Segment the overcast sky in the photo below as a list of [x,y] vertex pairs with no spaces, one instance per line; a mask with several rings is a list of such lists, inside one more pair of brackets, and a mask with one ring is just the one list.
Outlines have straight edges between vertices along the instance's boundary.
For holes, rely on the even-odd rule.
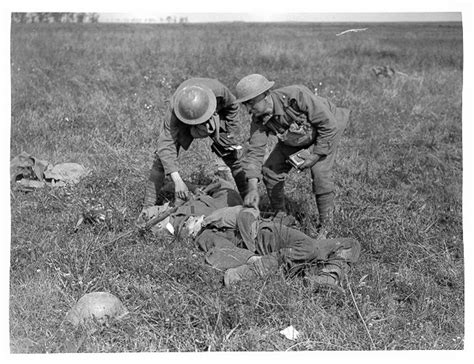
[[135,21],[139,22],[146,21],[160,22],[170,16],[174,18],[187,17],[189,22],[207,22],[234,21],[263,22],[267,21],[276,22],[280,21],[329,22],[426,21],[465,21],[467,16],[466,9],[472,10],[471,6],[467,6],[467,0],[397,0],[393,1],[375,0],[331,0],[327,1],[315,0],[144,0],[122,1],[118,0],[110,1],[85,0],[70,2],[62,0],[16,0],[10,4],[13,12],[50,11],[93,12],[99,13],[101,22]]
[[124,2],[116,1],[99,2],[95,0],[81,0],[81,2],[73,2],[75,9],[79,6],[84,8],[83,3],[93,1],[93,6],[81,11],[93,11],[100,14],[100,21],[141,21],[145,19],[156,21],[165,20],[169,16],[178,18],[187,17],[189,22],[246,21],[251,22],[279,21],[332,22],[419,21],[462,21],[463,13],[466,8],[465,0],[436,0],[397,0],[393,1],[369,0],[331,0],[327,1],[315,0],[148,0],[136,0]]
[[346,22],[409,21],[461,21],[461,12],[439,12],[383,13],[316,13],[312,12],[302,13],[282,12],[272,13],[259,12],[251,13],[244,13],[238,12],[232,13],[226,12],[190,13],[157,12],[150,11],[146,12],[106,13],[100,13],[99,21],[104,22],[118,22],[127,21],[140,22],[142,21],[155,22],[165,21],[168,16],[179,18],[186,16],[189,22],[211,22],[234,21],[261,22],[269,21],[273,22],[284,21],[289,21],[322,22],[326,21],[333,22]]

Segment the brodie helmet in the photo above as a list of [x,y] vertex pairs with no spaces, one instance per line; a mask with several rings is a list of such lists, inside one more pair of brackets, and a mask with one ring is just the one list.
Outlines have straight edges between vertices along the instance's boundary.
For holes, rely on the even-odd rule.
[[85,322],[91,319],[95,319],[103,323],[107,318],[120,318],[126,315],[129,312],[118,298],[112,294],[107,292],[94,292],[83,295],[66,315],[66,320],[76,326]]
[[200,124],[208,120],[216,110],[217,103],[216,98],[212,90],[205,86],[195,84],[197,85],[187,85],[177,91],[174,97],[173,106],[174,111],[178,119],[184,123],[190,125],[195,125]]
[[263,76],[259,74],[251,74],[241,79],[236,86],[236,94],[237,98],[236,103],[240,103],[248,101],[254,98],[268,90],[274,85],[274,81],[269,81]]

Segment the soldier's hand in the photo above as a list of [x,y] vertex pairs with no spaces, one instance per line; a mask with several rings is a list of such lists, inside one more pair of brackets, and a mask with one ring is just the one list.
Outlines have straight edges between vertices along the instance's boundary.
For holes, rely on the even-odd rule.
[[175,171],[170,174],[175,186],[175,197],[176,199],[187,200],[189,195],[189,190],[187,186],[182,179],[179,173],[180,172]]
[[182,181],[179,181],[175,182],[175,198],[185,200],[187,200],[189,195],[189,190],[186,184],[181,180]]
[[159,208],[155,205],[156,206],[152,206],[143,208],[139,215],[139,216],[136,221],[137,226],[144,226],[149,220],[158,215]]
[[320,158],[321,157],[317,154],[312,154],[306,155],[308,156],[298,154],[300,157],[305,159],[305,161],[297,168],[300,170],[304,170],[304,169],[313,167]]
[[259,208],[259,202],[260,198],[259,195],[258,190],[250,190],[247,194],[244,199],[244,206],[248,207],[252,207],[258,210]]

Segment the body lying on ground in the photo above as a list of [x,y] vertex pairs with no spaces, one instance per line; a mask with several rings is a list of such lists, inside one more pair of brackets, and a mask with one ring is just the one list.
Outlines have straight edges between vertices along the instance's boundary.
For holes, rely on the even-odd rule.
[[203,219],[203,228],[196,241],[200,248],[209,253],[206,258],[208,263],[218,268],[225,269],[224,282],[227,287],[244,279],[253,279],[275,273],[282,265],[287,275],[303,274],[308,282],[317,286],[327,286],[341,290],[344,276],[353,264],[357,262],[360,254],[360,244],[354,239],[348,238],[326,239],[315,239],[294,228],[284,225],[279,221],[261,219],[258,209],[241,206],[236,206],[218,209]]
[[[226,181],[221,180],[202,189],[195,188],[192,198],[178,206],[168,218],[166,223],[171,225],[174,236],[194,238],[197,245],[206,252],[206,262],[214,267],[225,271],[224,278],[225,285],[229,286],[245,279],[254,279],[274,273],[282,266],[286,274],[293,276],[301,273],[309,283],[317,287],[325,286],[342,290],[343,278],[352,265],[357,262],[360,254],[360,245],[355,239],[347,238],[325,239],[314,239],[295,228],[284,225],[281,220],[261,218],[259,210],[252,207],[244,207],[239,193],[230,187]],[[157,230],[166,228],[162,222]]]

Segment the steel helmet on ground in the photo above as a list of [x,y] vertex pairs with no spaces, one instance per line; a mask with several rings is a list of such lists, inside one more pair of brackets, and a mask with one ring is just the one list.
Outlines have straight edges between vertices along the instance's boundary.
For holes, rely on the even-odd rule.
[[195,84],[197,85],[187,85],[177,91],[174,96],[173,105],[174,112],[179,120],[186,124],[193,125],[201,124],[209,119],[216,110],[217,103],[216,98],[212,90],[205,86]]
[[109,318],[121,318],[126,315],[128,311],[119,299],[113,294],[106,292],[93,292],[83,295],[66,315],[66,320],[76,326],[91,319],[95,319],[100,322],[104,322]]
[[236,103],[240,103],[245,102],[252,99],[266,91],[270,89],[274,85],[274,81],[269,81],[263,76],[259,74],[251,74],[241,79],[236,86],[236,94],[237,98]]

